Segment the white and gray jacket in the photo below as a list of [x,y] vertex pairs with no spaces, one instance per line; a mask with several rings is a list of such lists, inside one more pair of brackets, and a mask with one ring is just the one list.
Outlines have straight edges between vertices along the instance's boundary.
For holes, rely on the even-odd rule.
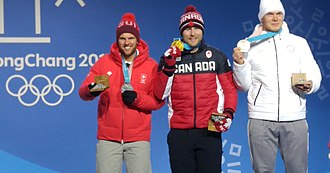
[[291,34],[285,23],[284,23],[281,33],[267,39],[258,42],[253,45],[248,53],[245,53],[245,62],[241,65],[234,63],[233,69],[234,75],[234,79],[239,89],[243,91],[248,91],[248,96],[247,94],[249,118],[259,119],[282,122],[283,121],[293,121],[307,118],[306,117],[306,100],[305,95],[292,88],[291,81],[292,73],[306,73],[307,80],[312,80],[313,83],[311,91],[305,94],[310,94],[315,92],[319,89],[321,81],[321,75],[320,70],[314,58],[307,42],[304,38]]

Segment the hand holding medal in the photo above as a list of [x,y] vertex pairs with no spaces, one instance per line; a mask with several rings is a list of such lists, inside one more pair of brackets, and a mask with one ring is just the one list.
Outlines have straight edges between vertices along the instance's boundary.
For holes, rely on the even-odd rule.
[[244,62],[244,56],[243,52],[242,52],[240,47],[236,47],[233,49],[233,53],[232,56],[234,60],[235,63],[239,64],[243,64]]
[[237,43],[237,47],[239,47],[241,52],[244,52],[242,53],[247,52],[250,50],[250,42],[248,40],[244,39],[245,40],[241,40]]
[[250,49],[250,42],[246,39],[242,40],[241,40],[237,43],[237,47],[233,49],[233,55],[232,55],[234,59],[235,63],[239,64],[243,64],[244,62],[244,53],[247,53]]
[[165,62],[163,70],[164,74],[170,77],[173,76],[174,73],[176,69],[175,65],[176,63],[176,61],[180,61],[181,59],[181,50],[182,52],[184,48],[184,44],[183,44],[180,39],[173,39],[175,40],[171,43],[171,47],[166,50],[163,57]]

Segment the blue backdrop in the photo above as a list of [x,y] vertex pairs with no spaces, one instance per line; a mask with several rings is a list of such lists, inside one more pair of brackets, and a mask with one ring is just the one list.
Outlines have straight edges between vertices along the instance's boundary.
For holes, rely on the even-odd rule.
[[[258,21],[257,17],[259,0],[250,1],[234,0],[179,1],[175,0],[159,1],[155,0],[133,1],[123,0],[119,1],[111,0],[0,0],[0,154],[0,173],[32,173],[39,172],[88,173],[95,172],[96,121],[97,101],[85,102],[78,97],[78,88],[93,63],[103,54],[108,52],[111,43],[115,41],[115,29],[124,12],[134,12],[141,30],[141,37],[149,43],[151,56],[158,61],[160,56],[170,44],[173,38],[179,36],[178,27],[179,19],[186,5],[193,4],[202,13],[205,23],[205,39],[207,43],[219,48],[225,52],[232,62],[232,50],[237,41],[249,35]],[[330,171],[328,143],[330,139],[330,119],[329,115],[330,91],[330,5],[329,0],[304,1],[300,0],[282,0],[286,10],[286,20],[292,32],[307,39],[313,51],[315,58],[321,69],[323,79],[321,89],[313,95],[308,96],[308,119],[310,131],[310,144],[309,173],[322,173]],[[247,115],[246,94],[240,92],[238,108],[234,122],[230,130],[223,135],[224,152],[222,165],[224,173],[252,173],[250,163],[246,132]],[[166,136],[168,131],[167,106],[163,108],[153,113],[151,144],[151,153],[153,173],[170,173]],[[278,158],[276,173],[284,173],[283,162]]]

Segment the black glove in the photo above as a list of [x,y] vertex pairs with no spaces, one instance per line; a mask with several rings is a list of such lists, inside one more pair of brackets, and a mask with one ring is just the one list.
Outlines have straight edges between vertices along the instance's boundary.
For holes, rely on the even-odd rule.
[[95,96],[96,97],[100,95],[103,91],[92,91],[91,93],[91,88],[92,90],[95,86],[96,87],[97,84],[93,82],[94,83],[89,84],[88,87],[91,95]]
[[122,99],[124,103],[128,106],[132,104],[135,100],[137,97],[137,93],[134,91],[127,90],[123,92],[122,95]]

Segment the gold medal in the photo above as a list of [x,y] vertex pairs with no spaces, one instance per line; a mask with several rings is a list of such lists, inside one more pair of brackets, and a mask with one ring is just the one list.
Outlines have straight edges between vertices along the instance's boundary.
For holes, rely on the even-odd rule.
[[179,48],[180,51],[183,51],[184,47],[184,45],[181,41],[180,39],[176,39],[172,42],[171,46],[177,46],[175,47]]

